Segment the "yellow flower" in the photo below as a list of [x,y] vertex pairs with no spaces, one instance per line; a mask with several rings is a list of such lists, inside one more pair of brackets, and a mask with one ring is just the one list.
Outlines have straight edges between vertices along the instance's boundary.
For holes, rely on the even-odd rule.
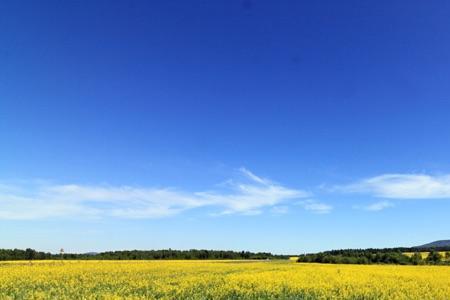
[[450,299],[450,266],[416,266],[301,264],[290,261],[33,261],[33,263],[25,262],[0,262],[0,299],[304,299]]

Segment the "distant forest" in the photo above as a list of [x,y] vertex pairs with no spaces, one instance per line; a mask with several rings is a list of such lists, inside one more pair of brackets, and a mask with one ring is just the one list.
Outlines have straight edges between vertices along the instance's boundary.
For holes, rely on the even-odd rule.
[[29,248],[25,250],[15,249],[0,249],[0,261],[11,260],[38,260],[59,259],[82,260],[169,260],[187,260],[191,259],[196,260],[219,259],[288,259],[290,256],[282,255],[274,255],[270,253],[262,252],[255,253],[246,251],[239,252],[235,251],[205,250],[174,250],[170,249],[164,250],[152,250],[144,251],[140,250],[122,251],[116,251],[96,253],[76,254],[67,253],[61,254],[54,254],[43,252],[39,252]]
[[[15,249],[0,249],[0,261],[13,260],[53,260],[57,259],[78,260],[214,260],[225,259],[242,260],[289,259],[290,255],[276,255],[266,252],[260,252],[256,253],[245,251],[199,250],[194,249],[188,250],[174,250],[170,249],[162,250],[148,250],[112,251],[108,252],[76,254],[72,253],[54,254],[46,252],[40,252],[29,248],[25,250]],[[429,265],[450,264],[450,247],[438,247],[434,248],[397,248],[375,249],[350,249],[326,251],[324,252],[299,255],[296,262],[313,263],[356,264],[374,264]],[[426,258],[423,258],[420,252],[431,252]],[[405,255],[406,252],[411,253],[410,257]]]
[[[375,249],[352,249],[336,250],[300,255],[296,262],[313,263],[349,264],[388,264],[411,265],[450,265],[450,247],[436,247],[434,248],[397,248]],[[429,252],[427,257],[423,258],[420,252]],[[409,256],[405,255],[404,253],[413,253]]]

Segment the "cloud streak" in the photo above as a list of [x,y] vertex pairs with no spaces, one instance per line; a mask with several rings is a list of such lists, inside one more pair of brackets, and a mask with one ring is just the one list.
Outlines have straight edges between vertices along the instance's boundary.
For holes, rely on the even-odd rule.
[[450,199],[450,175],[434,176],[422,174],[386,174],[369,178],[348,185],[335,187],[334,190],[346,193],[354,193],[369,194],[376,197],[394,199]]
[[368,211],[374,211],[374,212],[383,210],[387,208],[390,208],[394,206],[391,202],[387,201],[381,201],[369,205],[363,208]]
[[298,205],[304,208],[305,210],[310,211],[317,214],[327,214],[331,212],[333,208],[332,206],[324,203],[322,203],[316,200],[311,199],[307,199],[307,200],[297,202],[297,206]]
[[161,218],[175,215],[187,210],[205,207],[209,207],[219,211],[219,214],[241,214],[246,215],[259,214],[266,208],[274,207],[280,204],[289,202],[290,200],[306,197],[310,194],[302,190],[292,189],[257,176],[248,170],[243,168],[239,170],[246,180],[239,182],[230,181],[226,190],[218,191],[211,191],[189,192],[181,190],[168,188],[156,188],[125,186],[81,185],[77,184],[57,185],[46,182],[11,184],[0,184],[0,219],[18,220],[69,217],[81,218],[79,217],[94,218],[113,217],[130,219],[149,218]]

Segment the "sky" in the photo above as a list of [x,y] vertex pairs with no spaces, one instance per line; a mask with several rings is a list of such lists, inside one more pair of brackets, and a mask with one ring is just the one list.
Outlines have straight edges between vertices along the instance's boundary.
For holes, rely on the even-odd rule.
[[80,252],[131,249],[229,249],[294,254],[340,248],[412,246],[450,237],[450,116],[450,1],[271,1],[267,0],[75,1],[6,1],[0,2],[0,248],[32,248],[44,251]]

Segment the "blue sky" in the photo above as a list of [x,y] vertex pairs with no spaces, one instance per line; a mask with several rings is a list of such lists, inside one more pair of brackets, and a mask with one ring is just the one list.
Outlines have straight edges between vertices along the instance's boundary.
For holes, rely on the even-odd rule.
[[410,246],[449,237],[450,181],[450,3],[446,1],[282,1],[173,1],[3,1],[0,5],[0,205],[0,248],[28,247],[54,252],[61,248],[77,252],[117,249],[204,248],[298,253],[336,248]]

